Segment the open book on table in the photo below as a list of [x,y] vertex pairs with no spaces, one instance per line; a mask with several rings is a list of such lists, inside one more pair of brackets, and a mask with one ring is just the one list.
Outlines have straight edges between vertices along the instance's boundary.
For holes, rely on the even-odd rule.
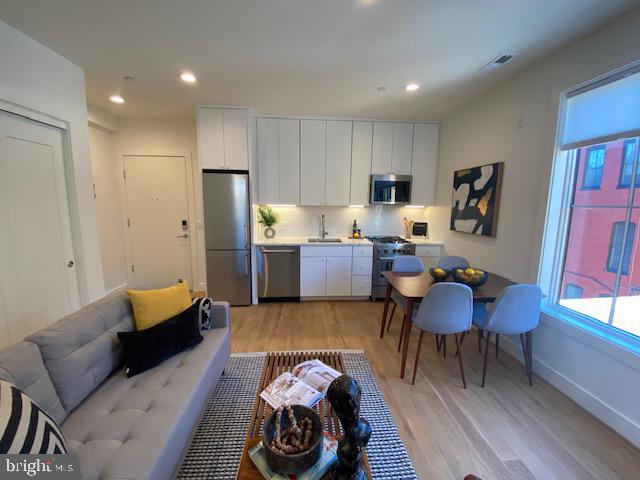
[[291,405],[296,404],[311,407],[324,397],[331,382],[342,374],[319,360],[315,359],[303,362],[294,367],[293,372],[284,372],[278,377],[266,388],[259,395],[272,407],[276,409],[283,405]]

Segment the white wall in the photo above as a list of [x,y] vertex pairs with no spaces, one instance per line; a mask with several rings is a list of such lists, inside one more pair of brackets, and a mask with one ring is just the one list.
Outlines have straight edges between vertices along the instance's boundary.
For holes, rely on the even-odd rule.
[[92,179],[84,79],[84,73],[82,69],[35,41],[0,21],[0,100],[5,101],[65,122],[68,126],[69,147],[65,160],[69,159],[68,172],[68,185],[77,270],[79,278],[81,303],[85,304],[103,297],[105,292],[102,269],[95,206],[92,189]]
[[[192,228],[191,232],[195,232],[195,238],[192,243],[193,269],[193,289],[204,289],[206,284],[204,237],[204,231],[202,227],[202,189],[201,176],[197,159],[197,140],[195,110],[186,116],[170,117],[138,118],[118,118],[115,140],[120,171],[122,167],[122,155],[185,155],[191,166],[191,178],[187,178],[189,194],[189,205]],[[121,188],[120,195],[124,194]]]
[[[316,237],[320,235],[320,216],[325,213],[325,224],[329,237],[345,237],[351,235],[353,221],[355,218],[364,235],[397,235],[404,236],[404,225],[401,218],[405,216],[416,221],[427,221],[429,209],[385,206],[369,206],[362,208],[336,207],[308,207],[299,206],[295,207],[273,207],[280,215],[279,223],[274,227],[279,237]],[[254,204],[254,238],[263,238],[264,227],[257,223],[256,207]]]
[[[598,31],[580,39],[486,93],[446,117],[441,126],[437,206],[430,209],[432,238],[444,242],[448,253],[468,257],[471,262],[518,281],[536,282],[555,141],[556,122],[561,91],[619,67],[640,59],[640,10],[635,10]],[[640,356],[613,346],[608,342],[544,314],[541,325],[535,332],[535,367],[537,372],[626,437],[640,446],[640,411],[635,400],[640,397]],[[485,238],[449,231],[449,218],[453,172],[458,169],[498,161],[505,162],[502,196],[496,238]],[[517,345],[504,343],[505,348],[514,352]]]
[[115,137],[116,119],[108,113],[89,106],[89,129],[90,149],[93,177],[95,187],[97,220],[98,227],[105,288],[107,293],[126,286],[127,280],[125,249],[125,241],[119,195],[118,177],[119,173],[117,159]]

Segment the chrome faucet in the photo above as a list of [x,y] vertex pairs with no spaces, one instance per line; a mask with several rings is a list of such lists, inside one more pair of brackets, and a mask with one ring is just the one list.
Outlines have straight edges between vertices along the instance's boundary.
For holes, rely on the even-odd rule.
[[325,228],[325,216],[323,213],[321,216],[321,238],[323,239],[327,237],[328,233]]

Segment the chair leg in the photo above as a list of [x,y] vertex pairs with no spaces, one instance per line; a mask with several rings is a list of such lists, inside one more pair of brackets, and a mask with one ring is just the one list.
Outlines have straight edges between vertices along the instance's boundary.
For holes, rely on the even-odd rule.
[[528,371],[529,385],[532,386],[533,366],[533,357],[532,352],[533,348],[532,341],[533,343],[532,335],[532,331],[528,331],[525,335],[527,342],[527,349],[528,367]]
[[[462,332],[460,338],[459,347],[458,347],[456,352],[455,357],[458,357],[460,354],[460,348],[462,345],[467,332]],[[456,343],[457,345],[457,341],[456,339]]]
[[495,357],[498,358],[499,348],[499,346],[500,334],[496,334],[495,351]]
[[395,311],[397,306],[398,305],[394,302],[391,313],[389,319],[386,329],[387,333],[389,331],[391,323],[392,323],[394,316]]
[[440,350],[440,339],[438,334],[434,334],[435,342],[436,342],[436,346],[438,353]]
[[402,326],[399,338],[398,348],[398,352],[400,352],[404,335],[406,312],[403,316],[402,321]]
[[418,367],[419,358],[421,350],[423,337],[424,332],[421,329],[417,348],[415,361],[413,375],[412,381],[412,385],[414,385]]
[[488,357],[490,342],[491,333],[488,330],[486,333],[487,335],[485,348],[484,359],[482,378],[482,383],[481,385],[484,389],[486,376],[488,361]]
[[482,354],[482,347],[481,343],[483,336],[483,332],[482,330],[478,328],[477,330],[478,344],[478,350],[479,354]]
[[446,335],[441,335],[442,348],[443,352],[443,358],[447,359],[446,358],[447,346],[446,337],[447,339]]
[[520,337],[520,338],[523,355],[526,376],[529,377],[529,364],[527,351],[525,338],[525,334],[521,332]]
[[461,343],[458,338],[458,334],[454,334],[457,350],[456,355],[458,358],[459,366],[463,384],[463,388],[467,389],[466,388],[466,381],[464,372],[462,356],[460,351]]

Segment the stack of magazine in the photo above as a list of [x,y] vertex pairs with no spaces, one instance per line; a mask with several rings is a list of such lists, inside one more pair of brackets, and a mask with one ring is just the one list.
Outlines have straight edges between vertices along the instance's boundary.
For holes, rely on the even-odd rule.
[[310,408],[323,398],[331,382],[343,374],[315,359],[303,362],[294,367],[293,372],[284,372],[259,394],[262,399],[275,409],[283,405],[303,405]]

